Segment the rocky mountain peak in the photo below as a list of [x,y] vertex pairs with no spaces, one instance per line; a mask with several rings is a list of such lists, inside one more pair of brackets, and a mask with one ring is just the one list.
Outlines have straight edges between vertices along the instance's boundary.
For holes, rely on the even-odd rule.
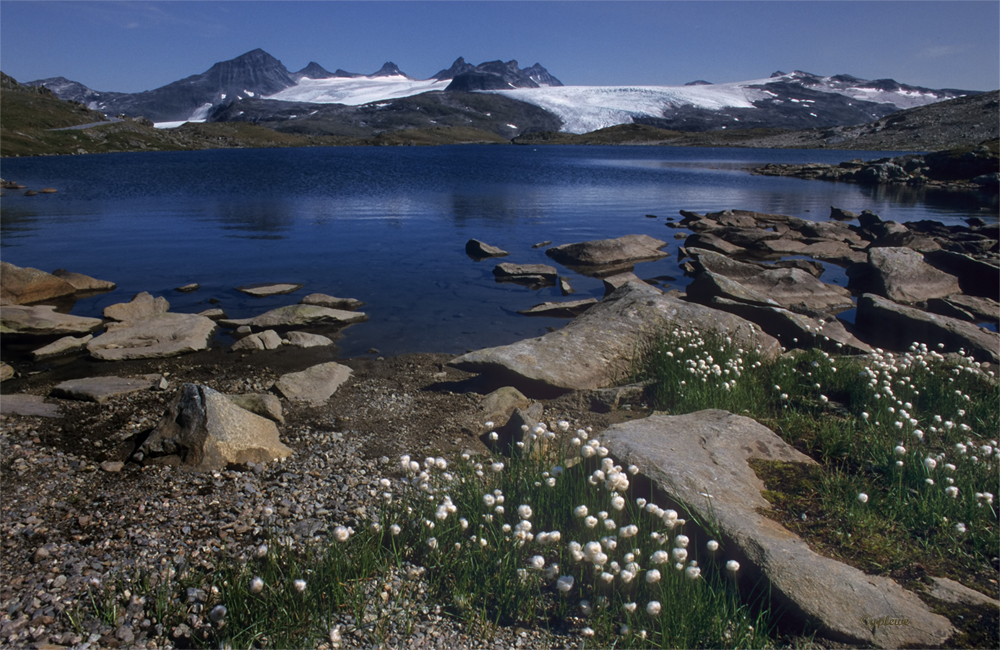
[[389,61],[384,64],[380,70],[368,76],[371,78],[394,76],[403,76],[409,78],[406,74],[401,71],[395,63]]
[[441,70],[431,77],[441,81],[453,79],[460,74],[474,70],[476,66],[468,63],[460,56],[455,61],[450,68]]
[[536,63],[530,67],[522,70],[529,78],[540,86],[545,87],[555,87],[564,85],[561,81],[551,75],[540,63]]
[[322,79],[335,77],[335,74],[328,71],[319,64],[313,61],[311,61],[306,67],[294,74],[294,76],[299,78]]

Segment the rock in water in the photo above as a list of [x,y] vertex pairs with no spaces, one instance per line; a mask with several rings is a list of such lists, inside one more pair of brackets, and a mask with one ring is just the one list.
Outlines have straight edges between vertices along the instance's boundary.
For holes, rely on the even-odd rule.
[[140,292],[129,303],[119,303],[108,306],[102,311],[105,318],[121,322],[138,321],[169,311],[169,302],[163,297],[154,297],[147,292]]
[[258,297],[264,297],[292,293],[302,288],[303,284],[283,283],[266,283],[264,284],[256,284],[237,287],[236,290],[246,294]]
[[[824,637],[848,644],[894,648],[909,645],[939,647],[955,632],[947,619],[931,611],[919,598],[889,578],[867,575],[852,567],[814,553],[804,541],[773,520],[758,513],[771,507],[761,494],[764,486],[748,463],[749,459],[815,464],[754,420],[715,409],[679,416],[654,416],[613,426],[601,435],[601,441],[623,465],[633,464],[672,499],[687,505],[699,520],[715,522],[727,549],[738,552],[742,565],[738,579],[746,585],[765,578],[777,606]],[[862,618],[909,618],[909,625],[871,627]]]
[[575,389],[603,388],[611,384],[625,369],[647,339],[675,323],[705,331],[714,331],[732,337],[733,342],[744,349],[759,348],[766,357],[780,354],[780,344],[757,326],[737,316],[661,294],[655,288],[634,283],[627,283],[611,295],[561,329],[538,338],[528,339],[511,344],[472,352],[453,359],[448,365],[473,373],[483,373],[516,387],[527,395],[559,393]]
[[342,326],[368,320],[367,314],[359,312],[353,312],[311,305],[298,304],[279,308],[269,311],[255,317],[243,319],[223,319],[219,322],[226,327],[238,328],[244,325],[256,331],[267,329],[286,329],[300,327],[315,327]]
[[75,293],[76,289],[67,281],[54,275],[29,267],[21,268],[7,262],[0,262],[0,305],[17,305],[37,302]]
[[572,266],[607,266],[646,260],[659,259],[669,254],[658,249],[667,246],[667,242],[656,239],[647,235],[628,235],[613,239],[595,240],[561,245],[545,250],[547,255],[562,264]]
[[235,405],[224,395],[204,386],[189,383],[183,385],[179,395],[164,415],[153,432],[140,448],[146,458],[154,461],[165,456],[175,456],[185,465],[201,471],[221,470],[231,464],[262,463],[291,456],[292,450],[280,442],[277,428],[272,421],[249,412]]
[[895,248],[884,247],[868,249],[868,290],[898,303],[916,303],[935,298],[942,298],[961,291],[958,278],[935,268],[926,262],[922,254],[908,248]]
[[319,293],[313,293],[304,297],[299,304],[315,305],[328,308],[349,311],[355,311],[366,304],[362,301],[352,298],[341,298]]
[[483,259],[493,257],[501,257],[509,255],[509,253],[499,248],[485,243],[479,240],[471,239],[466,243],[465,250],[467,255],[475,259]]
[[140,321],[109,324],[106,333],[96,337],[87,344],[88,351],[94,358],[112,361],[131,359],[172,357],[189,352],[207,349],[212,335],[216,328],[215,323],[208,318],[189,314],[163,313]]
[[511,263],[500,263],[495,267],[493,272],[497,282],[507,282],[546,285],[553,285],[557,280],[558,274],[555,268],[547,265],[537,264],[520,265]]
[[276,382],[275,387],[286,399],[297,401],[304,401],[314,406],[319,406],[324,404],[342,384],[348,380],[353,371],[349,367],[333,362],[329,362],[310,367],[303,371],[284,375]]
[[101,292],[114,290],[117,285],[113,282],[101,280],[82,274],[71,272],[64,269],[58,269],[53,272],[53,275],[62,279],[72,285],[77,292]]

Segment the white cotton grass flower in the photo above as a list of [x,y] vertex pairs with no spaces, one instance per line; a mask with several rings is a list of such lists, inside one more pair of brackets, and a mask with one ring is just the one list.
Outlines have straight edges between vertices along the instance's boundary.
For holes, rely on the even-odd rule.
[[542,570],[545,565],[545,558],[540,555],[535,555],[528,559],[528,564],[530,568],[537,570]]
[[268,552],[268,548],[267,544],[261,544],[256,548],[255,553],[256,557],[259,559],[266,557]]
[[580,601],[579,605],[581,612],[584,616],[589,616],[593,612],[593,608],[589,600],[585,599]]
[[950,497],[957,498],[959,492],[959,488],[953,485],[952,485],[945,489],[945,494]]
[[401,527],[400,526],[396,524],[392,524],[389,529],[391,533],[394,537],[399,535],[401,531]]
[[336,541],[342,543],[347,542],[351,534],[351,530],[347,527],[343,526],[337,526],[333,531],[333,536]]
[[532,510],[530,506],[525,504],[519,506],[517,511],[520,518],[526,520],[531,518],[532,514]]
[[623,497],[619,495],[617,495],[611,499],[611,507],[617,511],[622,511],[625,506],[625,501]]
[[431,550],[436,550],[438,547],[438,540],[434,537],[432,537],[427,539],[427,543]]
[[937,465],[937,461],[934,458],[928,457],[924,459],[923,464],[927,471],[931,471],[935,469]]
[[646,611],[649,616],[658,616],[661,611],[661,605],[659,601],[653,600],[648,603],[646,607]]
[[688,551],[684,548],[677,547],[672,550],[671,555],[673,559],[677,562],[683,562],[687,559],[688,555]]
[[684,535],[679,535],[675,537],[674,543],[677,547],[682,548],[686,548],[689,544],[689,538]]
[[689,579],[694,580],[698,578],[701,573],[701,569],[694,564],[691,564],[685,568],[685,576]]
[[661,574],[659,570],[655,569],[651,569],[646,572],[645,577],[645,581],[649,584],[655,584],[661,581]]
[[957,533],[962,534],[966,533],[966,525],[963,523],[956,523],[954,527],[954,529]]
[[299,593],[303,593],[306,591],[307,585],[306,581],[302,579],[296,579],[293,583],[295,590]]
[[254,577],[250,582],[250,592],[253,594],[260,594],[263,590],[265,585],[263,580],[259,577]]
[[709,540],[706,544],[706,548],[713,553],[719,549],[719,543],[715,540]]
[[579,518],[583,518],[587,517],[589,513],[588,509],[586,505],[581,505],[574,508],[573,512],[574,516]]
[[726,569],[730,572],[734,574],[739,571],[740,567],[740,563],[735,560],[729,560],[726,564]]
[[581,629],[581,635],[585,637],[593,637],[595,633],[595,631],[590,627],[585,627]]
[[857,500],[861,503],[863,504],[867,502],[869,498],[867,494],[863,492],[862,492],[857,495]]
[[575,580],[574,576],[570,575],[562,575],[556,581],[556,589],[562,593],[565,594],[572,590]]
[[587,516],[584,521],[585,525],[589,528],[594,528],[598,525],[598,519],[592,516]]
[[216,624],[218,624],[222,622],[226,615],[228,610],[225,606],[220,604],[216,606],[210,611],[209,616],[210,621]]
[[650,560],[653,564],[660,565],[667,563],[669,560],[669,554],[665,551],[661,550],[657,550],[652,553]]

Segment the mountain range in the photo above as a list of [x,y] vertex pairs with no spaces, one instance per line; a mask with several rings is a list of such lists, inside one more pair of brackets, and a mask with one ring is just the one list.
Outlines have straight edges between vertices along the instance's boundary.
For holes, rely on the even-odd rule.
[[292,133],[353,136],[409,128],[471,126],[509,138],[540,131],[579,133],[630,123],[691,132],[755,128],[805,129],[863,124],[900,110],[979,93],[954,89],[932,89],[902,84],[890,79],[870,81],[843,74],[827,77],[801,72],[776,72],[767,78],[716,85],[700,79],[683,86],[566,86],[539,64],[522,69],[516,61],[494,61],[473,65],[461,58],[428,79],[414,79],[390,61],[375,73],[330,72],[315,61],[292,73],[280,61],[259,48],[228,61],[218,62],[205,72],[141,93],[101,92],[61,77],[29,81],[26,85],[47,87],[61,99],[72,100],[111,115],[143,116],[164,127],[191,121],[245,121]]

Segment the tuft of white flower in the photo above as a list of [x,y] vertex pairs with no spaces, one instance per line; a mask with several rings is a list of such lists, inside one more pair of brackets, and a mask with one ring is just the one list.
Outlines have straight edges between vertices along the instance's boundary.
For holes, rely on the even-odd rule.
[[545,558],[540,555],[533,555],[528,561],[529,567],[536,570],[542,570],[545,565]]
[[567,593],[572,590],[575,579],[573,575],[563,575],[558,578],[556,582],[556,589],[562,593]]
[[584,521],[585,525],[589,528],[593,528],[597,526],[598,521],[596,517],[591,516],[587,516]]
[[732,573],[736,573],[740,568],[740,563],[735,560],[729,560],[726,564],[726,569]]
[[250,589],[251,593],[255,594],[259,594],[263,591],[264,585],[264,581],[259,577],[254,577],[250,583]]
[[966,533],[966,527],[964,523],[956,523],[954,527],[954,529],[957,533],[962,534]]
[[595,632],[592,628],[588,627],[585,627],[581,629],[581,635],[585,637],[593,637],[595,633]]
[[427,543],[429,547],[433,550],[436,550],[438,547],[438,542],[436,538],[432,537],[427,539]]
[[294,589],[300,593],[304,593],[306,589],[307,585],[306,581],[302,579],[298,579],[293,582]]
[[661,579],[661,574],[659,570],[656,569],[652,569],[647,571],[645,575],[645,579],[648,584],[654,584],[658,583]]
[[491,469],[495,472],[499,473],[500,472],[504,469],[504,463],[498,461],[491,464]]
[[583,518],[587,516],[589,512],[586,505],[581,505],[574,508],[573,512],[574,516],[579,518]]
[[530,506],[526,504],[523,504],[518,507],[518,514],[521,519],[530,519],[532,515],[532,510]]
[[867,503],[868,499],[869,498],[867,494],[863,492],[862,492],[857,495],[857,500],[861,503]]
[[209,615],[209,619],[214,623],[218,624],[223,620],[227,613],[227,608],[222,604],[216,606],[210,611]]
[[682,548],[687,548],[689,541],[688,537],[684,535],[679,535],[675,537],[674,543],[677,547]]
[[945,494],[953,498],[957,498],[959,492],[959,488],[953,485],[952,485],[945,489]]
[[669,561],[669,555],[666,551],[658,550],[654,551],[650,559],[653,564],[661,565]]
[[584,616],[588,616],[592,613],[593,609],[591,604],[589,600],[585,599],[581,600],[579,605],[581,610],[581,612]]
[[934,458],[928,457],[924,459],[923,464],[928,471],[931,471],[935,469],[937,465],[937,461]]
[[709,540],[706,544],[706,548],[711,552],[717,551],[719,547],[719,543],[715,540]]
[[255,554],[257,558],[263,558],[267,556],[268,550],[268,546],[265,544],[260,544],[256,549]]
[[686,567],[685,572],[686,577],[693,580],[697,579],[700,575],[701,569],[693,564]]
[[624,498],[619,495],[617,495],[611,499],[611,506],[617,511],[623,511],[625,504]]
[[907,452],[906,448],[900,444],[894,448],[894,453],[900,456],[904,456]]
[[653,616],[658,616],[661,611],[661,605],[659,601],[653,600],[648,603],[646,607],[646,611],[648,615]]
[[673,549],[671,555],[675,561],[680,562],[684,562],[688,555],[688,551],[684,548],[677,547]]

